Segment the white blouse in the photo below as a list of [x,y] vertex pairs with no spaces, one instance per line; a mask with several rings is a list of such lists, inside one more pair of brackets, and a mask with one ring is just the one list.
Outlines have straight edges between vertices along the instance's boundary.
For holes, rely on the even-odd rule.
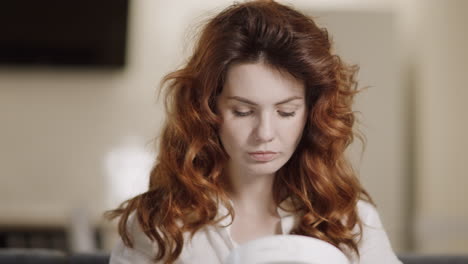
[[[231,250],[239,246],[231,237],[231,226],[226,226],[232,221],[228,216],[215,226],[207,226],[196,232],[192,240],[189,239],[189,234],[184,234],[184,244],[182,252],[176,262],[178,264],[198,263],[209,264],[221,264],[225,261]],[[374,264],[376,263],[387,264],[401,263],[396,256],[392,249],[386,233],[383,227],[377,211],[371,204],[363,201],[359,201],[357,206],[359,216],[363,223],[362,239],[358,245],[360,256],[359,260],[353,252],[345,252],[351,264]],[[131,214],[128,223],[129,232],[134,240],[134,248],[127,248],[120,239],[110,254],[110,264],[150,264],[156,254],[157,246],[156,242],[151,242],[147,236],[143,233],[136,221],[135,215]],[[297,220],[293,214],[285,211],[278,207],[277,210],[280,217],[281,228],[282,234],[289,234],[293,228]],[[225,215],[227,211],[226,207],[221,206],[218,215]]]

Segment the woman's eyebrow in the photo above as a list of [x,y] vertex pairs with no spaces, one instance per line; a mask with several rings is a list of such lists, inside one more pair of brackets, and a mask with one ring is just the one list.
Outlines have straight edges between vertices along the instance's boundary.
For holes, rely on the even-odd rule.
[[[236,100],[247,104],[254,105],[258,105],[258,104],[247,99],[239,96],[231,96],[226,99],[228,100]],[[297,96],[293,96],[279,102],[275,103],[276,106],[279,105],[287,103],[294,100],[303,99],[303,97]]]

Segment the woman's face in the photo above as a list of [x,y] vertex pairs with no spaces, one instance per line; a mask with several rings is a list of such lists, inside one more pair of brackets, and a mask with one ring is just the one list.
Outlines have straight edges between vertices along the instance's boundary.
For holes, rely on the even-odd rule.
[[272,174],[279,170],[291,157],[299,142],[306,122],[306,116],[305,89],[303,83],[286,73],[282,73],[262,63],[246,63],[232,65],[228,70],[225,83],[217,102],[218,111],[223,116],[223,123],[220,128],[219,136],[224,147],[230,157],[228,168],[242,171],[242,173],[257,175]]

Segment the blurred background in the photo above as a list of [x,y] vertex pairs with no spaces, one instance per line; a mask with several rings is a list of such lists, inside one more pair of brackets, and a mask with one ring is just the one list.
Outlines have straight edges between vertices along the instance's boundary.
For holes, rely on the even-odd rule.
[[[149,171],[157,154],[154,142],[164,118],[163,106],[156,98],[160,77],[182,65],[189,54],[198,28],[207,19],[233,2],[225,0],[177,1],[150,0],[120,1],[99,5],[95,1],[83,1],[83,6],[46,6],[49,14],[27,0],[13,14],[0,6],[2,16],[0,68],[0,248],[52,248],[70,252],[109,252],[117,238],[115,224],[103,220],[102,213],[117,206],[122,201],[146,189]],[[332,35],[337,53],[346,61],[360,66],[359,81],[361,87],[370,87],[358,96],[356,106],[361,122],[359,127],[367,137],[366,149],[361,158],[359,144],[353,145],[350,154],[365,186],[374,199],[396,253],[453,254],[468,254],[468,200],[467,189],[468,112],[464,106],[468,96],[466,77],[468,73],[468,0],[292,0],[279,2],[289,4],[311,16]],[[28,30],[29,26],[40,24],[41,20],[48,21],[46,33]],[[20,44],[11,43],[11,37],[24,42]],[[35,13],[40,15],[33,20],[25,20]],[[61,1],[40,1],[44,5]]]

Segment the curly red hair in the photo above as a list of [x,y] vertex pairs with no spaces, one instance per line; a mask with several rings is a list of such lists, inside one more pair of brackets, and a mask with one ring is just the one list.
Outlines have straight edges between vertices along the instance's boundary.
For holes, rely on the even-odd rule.
[[[357,211],[357,202],[362,199],[372,202],[368,193],[364,190],[344,154],[345,150],[353,140],[356,134],[353,129],[355,115],[351,108],[357,89],[355,77],[358,67],[347,65],[331,51],[332,44],[326,29],[318,27],[313,20],[290,7],[271,1],[251,1],[230,6],[211,19],[204,27],[194,48],[193,54],[182,68],[165,76],[160,84],[165,89],[167,118],[159,142],[159,155],[150,175],[149,190],[121,204],[117,209],[106,212],[109,218],[119,217],[119,234],[126,245],[132,248],[132,240],[127,228],[127,222],[130,214],[135,211],[137,220],[147,236],[157,243],[158,248],[155,260],[163,260],[167,263],[173,263],[181,253],[184,244],[183,233],[188,231],[192,234],[207,225],[216,224],[219,201],[227,208],[231,217],[235,213],[230,204],[222,174],[228,158],[218,136],[218,130],[222,121],[216,110],[216,100],[222,89],[227,70],[233,63],[251,63],[260,61],[286,72],[305,83],[308,117],[300,143],[289,161],[276,173],[273,186],[273,195],[277,205],[289,197],[293,203],[293,212],[300,217],[300,222],[290,233],[314,237],[326,241],[342,249],[347,248],[359,254],[357,245],[362,227]],[[357,225],[360,231],[353,230]]]

